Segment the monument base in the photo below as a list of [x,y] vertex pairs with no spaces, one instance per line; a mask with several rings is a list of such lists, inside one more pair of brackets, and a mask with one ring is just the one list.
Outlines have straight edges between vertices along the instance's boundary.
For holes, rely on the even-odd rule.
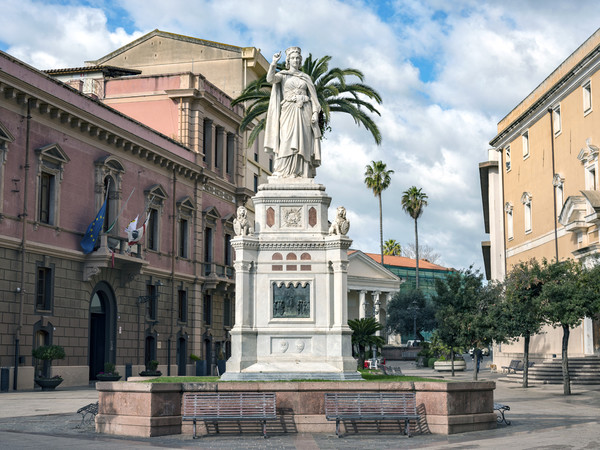
[[340,381],[353,381],[362,380],[360,372],[225,372],[220,379],[222,381],[282,381],[313,380]]

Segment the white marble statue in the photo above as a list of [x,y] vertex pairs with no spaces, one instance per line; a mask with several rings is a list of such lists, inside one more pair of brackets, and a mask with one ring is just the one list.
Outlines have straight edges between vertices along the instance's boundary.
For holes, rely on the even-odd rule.
[[239,206],[237,210],[237,217],[233,221],[234,232],[236,233],[236,236],[247,236],[252,234],[254,229],[250,226],[250,222],[247,218],[247,209],[243,206]]
[[331,225],[329,229],[329,235],[339,235],[343,236],[347,235],[350,226],[350,222],[346,218],[346,212],[345,207],[341,206],[337,208],[337,212],[336,217],[334,221]]
[[267,81],[272,84],[272,89],[266,122],[265,135],[265,150],[273,152],[275,156],[274,175],[281,177],[296,177],[313,178],[321,161],[320,148],[320,140],[321,134],[318,121],[319,113],[321,109],[317,96],[315,87],[310,77],[300,70],[302,63],[301,49],[297,47],[291,47],[286,50],[286,70],[276,72],[277,64],[281,56],[281,52],[275,53],[267,74]]

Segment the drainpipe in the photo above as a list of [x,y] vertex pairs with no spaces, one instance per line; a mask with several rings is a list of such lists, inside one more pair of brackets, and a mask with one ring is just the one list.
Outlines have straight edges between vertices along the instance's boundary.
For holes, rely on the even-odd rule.
[[176,204],[176,191],[177,193],[176,184],[177,181],[176,176],[176,169],[174,166],[173,171],[173,188],[172,211],[172,239],[171,272],[171,285],[172,287],[171,306],[170,335],[168,341],[168,360],[167,373],[170,377],[171,367],[171,345],[173,340],[174,324],[174,313],[176,297],[175,274],[175,266],[178,247],[176,241],[176,228],[177,220],[176,211],[177,213]]
[[13,385],[13,390],[17,390],[18,382],[18,373],[20,349],[20,337],[23,321],[23,311],[25,296],[24,281],[25,283],[25,272],[27,248],[27,241],[26,237],[28,209],[28,181],[30,165],[29,164],[30,138],[30,122],[31,120],[30,99],[27,99],[26,128],[25,158],[23,192],[23,211],[20,217],[22,220],[22,233],[21,256],[20,285],[18,291],[20,297],[19,306],[19,315],[18,324],[15,335],[15,353]]
[[[552,180],[553,182],[556,175],[555,166],[555,157],[554,138],[553,115],[553,111],[552,107],[549,107],[548,110],[550,118],[551,143],[552,163]],[[554,235],[555,247],[556,261],[559,262],[558,239],[558,232],[557,215],[556,194],[556,190],[552,182],[554,205]]]

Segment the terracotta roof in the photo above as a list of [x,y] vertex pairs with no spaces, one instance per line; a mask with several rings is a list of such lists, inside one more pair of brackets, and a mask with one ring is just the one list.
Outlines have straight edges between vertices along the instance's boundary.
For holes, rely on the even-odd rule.
[[123,68],[107,65],[94,65],[92,66],[88,66],[73,68],[51,69],[47,70],[43,70],[43,72],[49,75],[55,75],[77,73],[102,72],[107,76],[114,77],[114,76],[133,75],[137,75],[142,73],[142,70]]
[[[416,260],[406,257],[400,256],[396,256],[384,255],[384,264],[390,266],[412,268],[416,268]],[[446,271],[452,270],[452,269],[437,265],[429,262],[425,260],[419,259],[419,269],[426,269]],[[364,253],[378,263],[382,262],[380,254],[366,253]],[[349,253],[354,252],[352,249]]]

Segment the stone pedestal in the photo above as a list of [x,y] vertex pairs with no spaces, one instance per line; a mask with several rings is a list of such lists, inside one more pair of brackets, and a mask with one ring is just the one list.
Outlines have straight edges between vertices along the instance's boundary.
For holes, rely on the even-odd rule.
[[360,379],[351,347],[351,331],[347,324],[347,251],[352,241],[345,236],[328,234],[328,208],[331,201],[322,185],[315,183],[313,179],[300,178],[296,179],[271,177],[268,183],[260,186],[254,200],[256,218],[254,235],[236,237],[231,241],[236,253],[236,310],[235,327],[231,330],[232,356],[228,361],[223,380],[267,380],[320,379],[337,380]]

